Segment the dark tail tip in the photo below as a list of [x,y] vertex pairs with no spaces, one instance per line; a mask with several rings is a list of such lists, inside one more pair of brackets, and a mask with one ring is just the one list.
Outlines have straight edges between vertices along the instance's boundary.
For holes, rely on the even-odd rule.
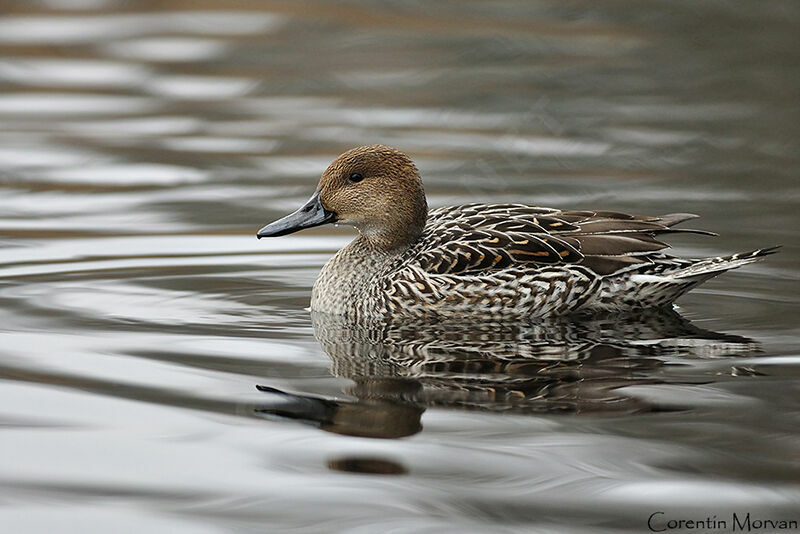
[[779,252],[783,245],[777,245],[775,246],[769,247],[756,250],[751,253],[752,256],[757,257],[765,256],[773,254]]
[[759,258],[774,254],[778,252],[782,245],[775,246],[769,247],[764,248],[736,254],[730,257],[731,260],[738,260],[752,258]]

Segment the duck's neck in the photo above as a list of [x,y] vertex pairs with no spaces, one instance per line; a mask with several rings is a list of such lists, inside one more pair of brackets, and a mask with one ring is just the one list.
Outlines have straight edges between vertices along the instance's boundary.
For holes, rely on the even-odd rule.
[[359,229],[359,236],[353,243],[359,242],[357,246],[366,252],[378,255],[398,255],[410,247],[419,238],[422,233],[422,229],[413,228],[401,233],[393,231],[372,231]]
[[380,217],[376,217],[359,224],[355,224],[360,236],[365,241],[359,246],[370,247],[388,254],[400,253],[409,247],[418,240],[424,229],[427,219],[427,205],[424,194],[420,188],[419,194],[415,196],[414,201],[405,204],[399,203],[396,209],[387,209]]

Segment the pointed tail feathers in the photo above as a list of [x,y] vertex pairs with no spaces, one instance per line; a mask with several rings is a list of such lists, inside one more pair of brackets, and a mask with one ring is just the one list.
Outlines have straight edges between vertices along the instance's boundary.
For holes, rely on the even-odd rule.
[[656,231],[657,234],[664,233],[688,233],[713,236],[717,236],[718,234],[709,231],[694,229],[674,228],[674,226],[688,220],[698,218],[699,216],[695,214],[685,213],[675,213],[671,214],[668,214],[657,217],[657,221],[667,227],[660,231]]
[[675,272],[670,273],[672,277],[682,279],[698,277],[710,277],[735,268],[762,260],[766,256],[778,252],[780,246],[770,247],[723,257],[708,258],[699,261],[690,266]]

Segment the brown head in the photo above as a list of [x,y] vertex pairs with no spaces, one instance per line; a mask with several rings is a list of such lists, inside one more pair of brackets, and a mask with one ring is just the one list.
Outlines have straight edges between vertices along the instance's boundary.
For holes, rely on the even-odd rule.
[[416,168],[410,158],[398,150],[382,145],[372,145],[352,149],[339,156],[323,173],[315,193],[304,206],[294,213],[264,227],[258,232],[257,237],[284,235],[306,228],[332,222],[353,225],[367,241],[383,249],[391,249],[406,246],[415,240],[421,233],[427,217],[427,207],[423,187]]

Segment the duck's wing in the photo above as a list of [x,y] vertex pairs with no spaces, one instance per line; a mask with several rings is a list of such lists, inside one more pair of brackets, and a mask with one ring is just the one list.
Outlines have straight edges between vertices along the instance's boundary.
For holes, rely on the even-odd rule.
[[696,217],[690,214],[673,214],[656,217],[640,216],[608,211],[569,211],[515,204],[472,204],[442,208],[432,211],[420,242],[415,249],[415,263],[428,272],[434,274],[476,274],[516,267],[537,265],[576,264],[586,267],[598,275],[608,275],[640,265],[652,263],[651,257],[670,246],[655,237],[661,234],[672,232],[709,233],[701,231],[673,229],[674,224]]

